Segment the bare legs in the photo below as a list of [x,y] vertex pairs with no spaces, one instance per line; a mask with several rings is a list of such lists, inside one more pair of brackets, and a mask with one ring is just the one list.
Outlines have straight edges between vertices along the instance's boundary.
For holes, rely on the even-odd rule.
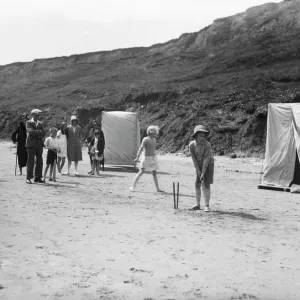
[[77,173],[78,165],[78,161],[76,161],[74,162],[75,168],[75,173]]
[[65,161],[65,157],[59,157],[58,155],[57,168],[58,172],[61,173],[63,166],[64,168]]
[[66,175],[69,175],[70,171],[70,166],[71,168],[72,160],[71,162],[68,158],[68,168],[67,172],[63,173]]
[[153,172],[152,170],[152,173],[155,185],[158,192],[162,192],[162,191],[159,187],[158,182],[157,173],[155,169]]
[[203,184],[202,187],[203,193],[204,195],[205,207],[209,207],[211,193],[210,184]]
[[[135,177],[133,181],[132,188],[131,186],[130,190],[133,191],[138,181],[142,175],[143,173],[144,175],[145,169],[141,168],[138,173]],[[158,182],[157,173],[155,169],[153,172],[152,170],[152,173],[155,185],[158,192],[162,192],[162,191],[159,187]]]
[[135,177],[133,181],[132,188],[136,188],[135,187],[138,181],[142,175],[145,171],[143,168],[141,168],[138,173]]
[[100,162],[101,161],[97,160],[95,162],[96,167],[96,171],[97,175],[100,175]]
[[47,173],[49,169],[50,166],[49,181],[56,181],[56,159],[53,164],[49,165],[47,165],[44,171],[44,182],[46,179]]
[[100,175],[100,161],[98,160],[93,160],[92,163],[92,168],[91,172],[89,172],[90,175],[94,175],[95,170],[96,170],[96,174],[99,175]]
[[46,176],[50,165],[47,165],[44,171],[44,176],[43,180],[45,181],[46,180]]
[[[68,160],[68,170],[65,174],[65,175],[69,175],[71,166],[72,165],[72,161]],[[75,161],[74,163],[75,171],[74,173],[75,175],[79,175],[77,170],[78,168],[78,161]]]

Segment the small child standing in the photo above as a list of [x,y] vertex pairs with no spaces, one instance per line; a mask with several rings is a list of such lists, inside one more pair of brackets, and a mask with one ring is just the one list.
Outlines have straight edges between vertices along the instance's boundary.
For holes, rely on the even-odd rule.
[[204,211],[209,213],[210,209],[209,205],[211,192],[209,185],[213,183],[214,169],[214,160],[210,143],[206,139],[209,132],[207,128],[203,125],[199,125],[194,128],[193,138],[195,138],[195,141],[192,141],[189,145],[191,155],[196,171],[196,180],[195,184],[196,194],[196,205],[192,207],[192,210],[200,210],[201,186],[204,194],[205,207]]
[[142,161],[141,162],[140,169],[137,175],[135,176],[132,187],[130,187],[130,191],[134,191],[136,185],[139,179],[145,171],[145,170],[152,171],[152,173],[155,185],[158,192],[164,192],[159,188],[156,170],[159,168],[158,165],[158,161],[156,155],[156,137],[158,136],[159,130],[158,126],[149,126],[147,129],[147,137],[143,138],[141,145],[138,151],[137,156],[134,162],[138,162],[140,154],[144,149],[144,157]]
[[50,128],[50,137],[46,138],[45,141],[45,148],[48,149],[46,161],[46,167],[44,173],[44,182],[49,168],[50,167],[49,181],[56,181],[56,169],[57,153],[59,149],[58,141],[57,136],[57,130],[55,127],[51,127],[53,128]]
[[67,124],[64,122],[62,122],[60,128],[60,129],[57,134],[58,144],[57,160],[57,164],[58,174],[61,174],[63,166],[64,166],[67,155],[67,141],[66,132]]
[[99,129],[95,129],[94,134],[94,136],[89,144],[89,152],[91,157],[92,163],[92,168],[91,172],[89,172],[90,175],[94,175],[95,169],[98,176],[100,175],[100,162],[103,158],[105,143],[103,133],[101,136],[101,132]]

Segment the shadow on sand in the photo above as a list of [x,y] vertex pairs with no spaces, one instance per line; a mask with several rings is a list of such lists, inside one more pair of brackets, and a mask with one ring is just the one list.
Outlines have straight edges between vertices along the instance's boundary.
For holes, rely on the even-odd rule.
[[[105,167],[105,169],[104,174],[106,170],[107,171],[114,172],[129,173],[138,173],[139,169],[138,168],[134,168],[118,167]],[[160,171],[158,169],[157,174],[160,175],[170,175],[171,173]],[[150,171],[145,171],[144,174],[152,174],[152,172]]]
[[[76,188],[76,186],[72,186],[63,184],[59,184],[61,183],[57,181],[56,182],[48,183],[47,182],[43,183],[39,183],[38,185],[48,187],[61,188],[59,187],[70,188]],[[36,184],[37,183],[32,183],[32,185]]]
[[75,176],[79,178],[84,178],[99,179],[103,178],[116,177],[123,178],[126,176],[113,175],[101,173],[101,175],[100,176],[94,175],[81,175]]
[[213,210],[212,212],[216,214],[223,215],[228,215],[236,217],[239,217],[244,219],[253,220],[262,221],[267,219],[263,218],[262,218],[254,216],[254,215],[242,212],[233,212],[227,211]]
[[57,181],[58,184],[62,183],[63,184],[71,184],[76,185],[80,185],[83,183],[71,181],[59,181],[61,180]]
[[[169,192],[164,192],[166,191],[161,192],[153,191],[153,192],[137,191],[136,190],[132,193],[141,193],[152,194],[154,193],[164,195],[168,195],[173,196],[173,193]],[[190,197],[193,198],[196,196],[192,195],[191,195],[179,193],[179,198],[180,200],[180,196],[186,197]]]

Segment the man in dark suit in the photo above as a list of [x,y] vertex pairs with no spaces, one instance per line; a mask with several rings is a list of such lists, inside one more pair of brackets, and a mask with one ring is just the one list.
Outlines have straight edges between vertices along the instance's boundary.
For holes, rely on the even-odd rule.
[[[39,116],[41,111],[37,109],[31,110],[32,119],[26,122],[26,128],[27,134],[26,147],[28,155],[27,168],[27,176],[26,183],[31,184],[31,180],[33,177],[33,171],[35,168],[34,175],[34,182],[41,183],[45,183],[42,179],[43,161],[43,156],[42,158],[43,150],[43,140],[45,136],[45,131],[42,124],[39,120]],[[35,161],[36,156],[36,164],[34,167]]]

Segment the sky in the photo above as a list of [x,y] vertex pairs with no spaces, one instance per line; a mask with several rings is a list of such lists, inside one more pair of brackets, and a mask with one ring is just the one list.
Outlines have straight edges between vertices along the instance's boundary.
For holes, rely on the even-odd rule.
[[0,0],[0,65],[23,61],[31,61],[37,58],[44,58],[61,56],[130,47],[147,46],[168,41],[188,32],[196,32],[209,25],[216,19],[242,12],[251,7],[269,2],[282,2],[276,0],[272,1],[262,0],[122,0]]

